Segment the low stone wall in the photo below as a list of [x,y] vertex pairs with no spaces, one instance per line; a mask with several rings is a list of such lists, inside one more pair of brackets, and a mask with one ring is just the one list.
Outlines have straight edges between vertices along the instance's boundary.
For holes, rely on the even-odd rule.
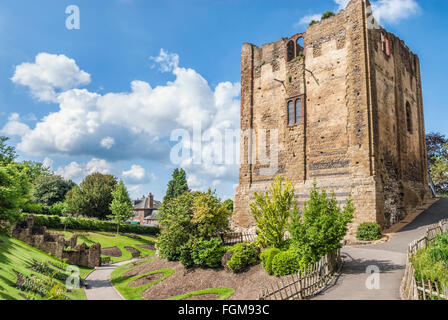
[[34,215],[29,215],[25,221],[17,224],[12,228],[11,233],[12,237],[16,238],[36,248],[46,252],[59,259],[66,259],[67,263],[70,264],[92,268],[96,267],[101,265],[101,247],[99,243],[94,244],[89,247],[84,243],[81,244],[77,244],[77,236],[73,235],[70,239],[66,240],[62,234],[52,233],[47,232],[46,227],[42,227],[34,226]]

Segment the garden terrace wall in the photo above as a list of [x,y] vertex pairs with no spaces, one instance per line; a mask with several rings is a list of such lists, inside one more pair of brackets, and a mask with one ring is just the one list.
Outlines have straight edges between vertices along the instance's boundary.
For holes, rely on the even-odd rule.
[[20,240],[36,248],[46,252],[59,259],[66,259],[67,264],[70,264],[92,268],[96,267],[101,265],[101,247],[99,243],[94,244],[89,247],[84,243],[80,244],[77,244],[77,236],[73,235],[69,240],[65,240],[64,235],[60,234],[46,232],[46,226],[35,226],[35,217],[32,215],[28,215],[26,220],[16,224],[11,230],[11,236]]
[[448,232],[448,220],[444,220],[429,227],[423,237],[410,243],[408,248],[405,272],[401,285],[400,292],[403,300],[427,300],[428,297],[431,301],[435,296],[439,299],[448,300],[448,288],[443,287],[444,294],[439,293],[441,288],[439,283],[423,279],[418,284],[415,277],[415,270],[411,260],[412,258],[419,250],[427,248],[429,244],[433,242],[436,236]]

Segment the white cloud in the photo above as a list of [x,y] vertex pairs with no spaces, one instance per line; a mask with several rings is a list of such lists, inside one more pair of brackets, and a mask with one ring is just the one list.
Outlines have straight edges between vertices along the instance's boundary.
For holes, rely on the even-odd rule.
[[21,137],[25,136],[31,132],[31,130],[28,125],[24,124],[25,123],[20,122],[20,115],[17,113],[11,113],[8,118],[8,121],[5,125],[0,131],[0,133],[2,133],[11,136],[17,136]]
[[376,19],[379,23],[396,23],[411,16],[416,14],[420,8],[418,4],[415,0],[379,0],[372,3],[373,14]]
[[152,174],[147,174],[146,170],[142,167],[139,165],[132,165],[130,169],[128,171],[124,171],[122,172],[122,176],[126,182],[132,185],[147,183],[154,179],[154,175]]
[[60,166],[55,172],[55,174],[59,175],[68,180],[72,180],[77,183],[79,183],[88,175],[95,173],[109,174],[111,170],[111,166],[106,160],[102,159],[92,158],[88,163],[81,164],[77,162],[72,162],[65,166]]
[[[371,1],[373,15],[379,23],[396,23],[403,19],[405,19],[417,13],[420,8],[416,0],[379,0],[375,1]],[[303,17],[295,24],[295,28],[296,27],[309,24],[313,20],[320,21],[322,13],[318,14],[308,15]],[[340,10],[345,9],[350,0],[334,0],[337,5],[336,11]]]
[[69,58],[62,54],[58,55],[46,53],[39,53],[36,57],[34,63],[26,63],[16,66],[15,72],[11,80],[15,83],[29,87],[33,96],[42,101],[47,101],[56,102],[59,90],[63,91],[85,85],[90,83],[90,75],[79,68],[74,60]]
[[61,166],[55,171],[55,175],[56,174],[63,177],[64,179],[71,180],[75,181],[77,183],[81,182],[85,175],[85,171],[84,169],[79,163],[75,162],[71,162],[71,163],[65,166]]
[[308,15],[301,18],[295,25],[297,27],[301,25],[308,25],[311,21],[315,20],[316,21],[320,21],[321,19],[322,14],[314,14],[312,15]]
[[107,138],[103,138],[100,143],[103,148],[107,149],[111,149],[115,144],[115,139],[111,137],[105,137]]
[[[171,70],[174,80],[155,87],[144,81],[135,80],[131,82],[130,92],[112,92],[101,94],[83,89],[74,88],[59,92],[56,98],[60,109],[43,117],[31,128],[21,131],[21,140],[16,147],[22,152],[35,156],[86,156],[108,160],[120,160],[141,159],[166,162],[170,152],[169,138],[174,129],[185,129],[192,135],[194,124],[200,122],[203,134],[207,132],[209,136],[218,135],[224,136],[225,129],[239,129],[240,103],[240,83],[221,82],[213,89],[203,77],[193,69],[179,67],[177,55],[161,50],[160,57],[154,58],[164,71]],[[203,181],[234,179],[237,175],[238,164],[230,165],[213,162],[213,156],[221,146],[219,141],[211,140],[202,144],[202,149],[206,159],[200,164],[188,162],[180,164],[195,176]],[[68,178],[86,175],[86,164],[73,163],[57,169]],[[194,143],[193,148],[200,147]]]
[[160,71],[165,72],[170,72],[178,68],[179,62],[179,57],[177,54],[173,54],[169,53],[163,49],[161,49],[158,57],[150,57],[150,59],[154,61],[158,64],[159,64],[160,70]]

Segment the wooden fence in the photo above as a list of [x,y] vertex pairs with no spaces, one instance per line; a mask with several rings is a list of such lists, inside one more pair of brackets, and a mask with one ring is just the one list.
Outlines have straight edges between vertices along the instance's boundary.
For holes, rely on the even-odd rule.
[[244,242],[252,242],[254,241],[256,236],[258,236],[254,233],[233,232],[231,233],[221,234],[220,237],[223,244],[227,245],[231,245]]
[[342,262],[340,254],[340,249],[339,249],[326,255],[318,262],[309,266],[305,271],[301,271],[288,277],[281,278],[279,282],[269,288],[263,289],[259,295],[259,300],[303,300],[311,297],[315,295],[331,280],[335,270],[340,266]]
[[430,300],[437,299],[448,300],[448,288],[444,285],[428,280],[422,279],[421,281],[417,282],[415,278],[415,270],[411,260],[414,255],[420,250],[428,247],[428,244],[432,243],[437,235],[448,232],[448,220],[444,220],[429,227],[426,232],[425,236],[417,240],[415,240],[409,244],[407,255],[405,273],[400,287],[402,299],[407,300]]

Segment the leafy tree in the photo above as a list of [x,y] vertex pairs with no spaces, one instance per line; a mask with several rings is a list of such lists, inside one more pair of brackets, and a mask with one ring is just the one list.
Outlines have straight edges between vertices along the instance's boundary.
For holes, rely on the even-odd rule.
[[55,204],[59,202],[63,202],[67,193],[73,188],[76,184],[71,181],[65,181],[62,177],[52,174],[41,174],[34,180],[33,184],[33,188],[32,192],[33,202],[42,204],[44,209],[48,209]]
[[66,201],[72,213],[82,214],[91,217],[96,217],[100,219],[104,219],[111,214],[110,205],[113,199],[112,193],[117,183],[116,177],[108,174],[94,173],[85,178],[83,182],[77,187],[72,188],[66,195]]
[[183,245],[187,243],[194,232],[194,227],[191,221],[191,216],[193,215],[192,206],[194,199],[199,193],[195,192],[195,193],[186,192],[169,201],[164,201],[161,206],[158,212],[158,221],[161,227],[161,231],[157,241],[157,247],[161,256],[169,260],[178,260],[181,256],[181,249]]
[[48,208],[49,213],[52,215],[57,215],[61,216],[70,213],[70,209],[66,203],[64,202],[56,202]]
[[178,196],[185,192],[189,190],[188,187],[185,171],[181,168],[180,170],[176,168],[173,172],[172,176],[172,180],[169,181],[165,197],[163,198],[163,202],[165,202],[177,197]]
[[224,204],[214,194],[209,191],[208,193],[200,193],[194,200],[192,206],[192,211],[193,213],[191,221],[195,226],[196,231],[199,237],[207,238],[207,239],[219,233],[224,232],[229,230],[229,220],[231,213]]
[[128,192],[122,180],[120,183],[116,185],[112,193],[113,199],[110,205],[110,209],[112,212],[112,214],[107,217],[111,219],[117,224],[117,233],[118,235],[120,223],[121,225],[127,220],[133,216],[133,211],[132,213],[133,207]]
[[434,157],[434,162],[430,169],[431,175],[433,182],[436,186],[437,191],[443,194],[448,192],[448,158],[443,153],[448,151],[448,142],[442,148],[443,150],[440,155]]
[[14,163],[10,163],[5,165],[0,165],[0,229],[4,229],[7,228],[7,223],[14,223],[18,219],[20,210],[29,200],[29,194],[30,186],[25,172],[21,171],[18,165]]
[[446,172],[446,168],[444,172],[444,164],[448,159],[448,148],[446,147],[448,143],[448,139],[443,135],[439,133],[431,133],[426,136],[426,140],[428,156],[428,163],[430,171],[431,177],[433,181],[437,193],[442,194],[448,194],[448,178]]
[[329,252],[341,247],[341,241],[344,237],[347,231],[347,225],[353,219],[354,209],[351,199],[348,199],[342,211],[338,204],[334,194],[329,197],[324,189],[320,194],[315,183],[310,193],[310,200],[305,203],[302,215],[295,212],[292,217],[289,229],[292,241],[292,247],[297,251],[297,256],[300,260],[300,265],[303,267],[315,262],[318,262],[320,258]]
[[286,178],[283,185],[281,176],[277,176],[272,184],[269,188],[269,192],[266,191],[264,194],[256,192],[254,194],[255,199],[250,205],[251,214],[254,217],[257,229],[257,240],[264,248],[273,247],[279,248],[284,242],[284,237],[288,227],[289,220],[292,214],[296,214],[298,209],[294,200],[294,189],[290,180]]
[[5,143],[10,139],[8,137],[0,136],[0,165],[5,165],[14,162],[17,156],[16,153],[15,148],[11,146],[9,146]]
[[233,212],[234,204],[233,200],[232,199],[228,199],[223,202],[227,209],[231,212]]

